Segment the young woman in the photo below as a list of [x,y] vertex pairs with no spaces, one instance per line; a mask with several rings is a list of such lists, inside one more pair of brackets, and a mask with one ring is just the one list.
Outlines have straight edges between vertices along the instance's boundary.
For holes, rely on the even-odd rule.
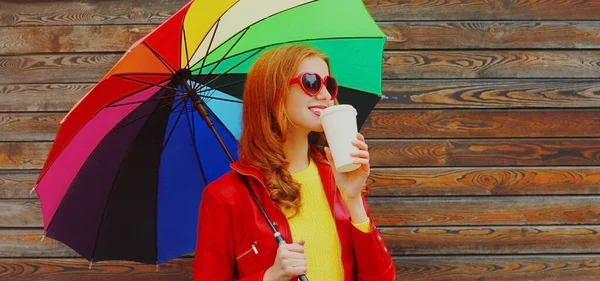
[[[243,130],[240,142],[239,161],[231,165],[233,170],[207,186],[203,193],[199,216],[199,227],[194,268],[194,281],[230,280],[247,281],[295,280],[296,276],[304,274],[312,281],[355,280],[395,280],[395,269],[385,244],[370,218],[365,200],[367,178],[369,174],[369,154],[363,136],[359,134],[353,143],[360,150],[352,156],[362,167],[346,174],[335,171],[319,119],[321,110],[334,104],[338,89],[334,78],[330,76],[328,58],[318,50],[302,45],[287,45],[267,51],[259,57],[248,73],[244,92],[243,115]],[[288,244],[278,246],[268,225],[238,174],[245,176],[262,205]]]

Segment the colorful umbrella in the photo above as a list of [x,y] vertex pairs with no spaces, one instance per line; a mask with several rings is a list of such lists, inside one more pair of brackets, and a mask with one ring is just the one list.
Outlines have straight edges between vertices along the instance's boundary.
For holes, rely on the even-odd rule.
[[359,0],[283,1],[279,0],[197,1],[189,3],[155,30],[134,44],[102,80],[76,104],[62,122],[57,135],[35,187],[41,202],[45,235],[66,244],[90,261],[113,260],[129,260],[147,263],[161,263],[194,251],[198,208],[204,186],[229,171],[230,158],[222,147],[227,148],[235,157],[240,131],[242,92],[245,75],[253,61],[265,50],[287,43],[300,43],[318,48],[330,57],[332,71],[340,85],[339,102],[352,104],[358,109],[360,125],[381,96],[381,67],[384,36]]

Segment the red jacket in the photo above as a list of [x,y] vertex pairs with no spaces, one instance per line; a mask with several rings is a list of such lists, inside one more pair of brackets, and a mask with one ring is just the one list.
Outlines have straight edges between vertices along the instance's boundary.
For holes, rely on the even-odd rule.
[[[277,246],[271,230],[236,172],[246,175],[251,187],[261,202],[265,210],[287,243],[292,243],[291,232],[286,217],[269,197],[263,177],[258,170],[244,168],[237,162],[230,166],[234,169],[209,185],[204,189],[199,215],[199,223],[194,264],[194,281],[231,281],[236,277],[238,281],[263,281],[264,271],[273,265],[276,256]],[[341,257],[344,270],[345,281],[356,280],[376,280],[380,281],[395,280],[395,270],[392,259],[380,234],[374,226],[371,217],[371,232],[363,233],[351,224],[349,213],[336,187],[334,177],[330,166],[316,161],[330,207],[333,212],[341,247]]]

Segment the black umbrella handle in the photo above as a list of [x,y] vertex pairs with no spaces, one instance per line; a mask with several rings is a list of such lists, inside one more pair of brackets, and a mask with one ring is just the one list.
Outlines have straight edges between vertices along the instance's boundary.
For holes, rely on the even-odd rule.
[[[269,226],[273,232],[274,233],[274,237],[278,245],[282,245],[287,244],[286,242],[281,235],[275,228],[273,223],[264,209],[262,205],[259,201],[256,195],[252,189],[251,188],[245,176],[238,172],[238,174],[242,180],[244,184],[248,190],[253,200],[256,204],[261,212],[263,216],[266,220]],[[301,281],[308,281],[307,277],[304,274],[297,277]]]

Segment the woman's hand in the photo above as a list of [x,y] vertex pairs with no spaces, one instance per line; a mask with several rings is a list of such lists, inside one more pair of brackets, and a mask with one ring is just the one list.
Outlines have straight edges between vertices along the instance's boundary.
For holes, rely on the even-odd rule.
[[307,267],[306,256],[304,253],[304,241],[300,241],[292,244],[283,244],[278,247],[277,254],[273,266],[266,270],[263,281],[288,281],[292,278],[307,273]]
[[326,156],[334,172],[335,179],[342,196],[345,202],[357,201],[357,200],[361,199],[361,193],[366,184],[367,179],[370,173],[370,156],[368,151],[368,147],[362,134],[358,133],[357,135],[357,139],[352,142],[359,150],[358,152],[350,153],[355,159],[354,163],[360,164],[362,166],[353,171],[344,173],[336,171],[330,149],[325,147]]

